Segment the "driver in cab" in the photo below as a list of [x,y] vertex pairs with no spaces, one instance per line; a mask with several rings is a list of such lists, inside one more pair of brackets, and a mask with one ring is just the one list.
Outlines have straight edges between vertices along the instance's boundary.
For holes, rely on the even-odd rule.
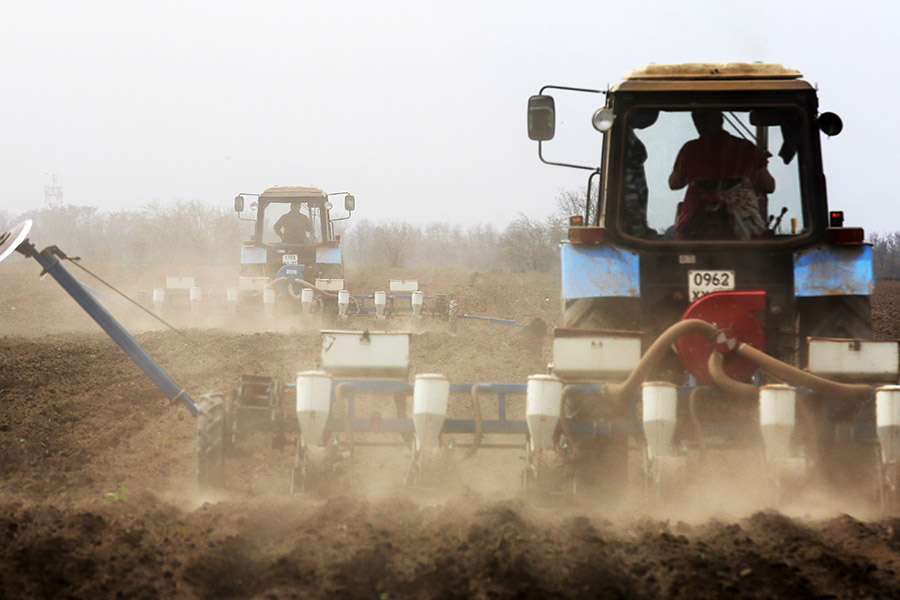
[[760,210],[759,194],[774,193],[775,181],[767,168],[768,161],[765,153],[752,142],[732,135],[723,130],[723,114],[717,110],[697,110],[690,113],[699,137],[684,144],[677,157],[668,182],[672,191],[688,187],[676,218],[675,239],[756,239],[766,234],[766,225]]
[[309,218],[300,212],[300,202],[293,202],[291,206],[290,210],[281,216],[274,225],[274,231],[281,239],[282,243],[289,244],[301,244],[306,243],[311,239],[314,234],[313,228]]

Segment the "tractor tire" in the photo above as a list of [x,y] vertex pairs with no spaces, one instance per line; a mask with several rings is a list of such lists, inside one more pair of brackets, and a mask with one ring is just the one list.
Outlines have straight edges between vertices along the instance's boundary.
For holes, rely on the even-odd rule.
[[[572,458],[569,466],[577,501],[593,504],[614,504],[620,500],[628,484],[628,467],[629,459],[628,436],[616,433],[601,437],[591,434],[573,434],[570,439]],[[566,302],[563,311],[563,324],[564,328],[619,330],[636,328],[636,310],[639,306],[634,298],[583,298]],[[581,412],[576,402],[567,408],[568,417],[574,418],[576,413]]]
[[797,304],[798,357],[797,366],[805,369],[808,365],[808,350],[807,337],[863,339],[872,339],[870,296],[856,296],[829,296],[798,299]]
[[321,264],[318,269],[319,277],[323,279],[341,279],[345,277],[343,264]]
[[797,305],[801,346],[805,346],[805,337],[822,337],[864,339],[871,339],[872,335],[870,296],[852,295],[854,296],[829,296],[798,299]]
[[563,310],[562,326],[566,328],[589,329],[627,330],[638,329],[637,314],[639,304],[635,298],[581,298],[574,300],[566,301]]
[[212,393],[202,396],[198,404],[197,427],[197,447],[198,453],[197,474],[198,486],[202,489],[216,489],[224,486],[225,473],[226,425],[226,415],[224,395],[220,393]]
[[[862,339],[872,339],[872,332],[869,296],[853,295],[849,296],[829,296],[797,299],[799,343],[799,364],[807,368],[809,357],[807,337]],[[838,490],[862,490],[874,474],[870,459],[869,449],[852,439],[846,439],[835,430],[821,440],[819,467],[823,478]],[[857,408],[855,402],[834,402],[830,409],[831,418],[836,422],[852,421]]]

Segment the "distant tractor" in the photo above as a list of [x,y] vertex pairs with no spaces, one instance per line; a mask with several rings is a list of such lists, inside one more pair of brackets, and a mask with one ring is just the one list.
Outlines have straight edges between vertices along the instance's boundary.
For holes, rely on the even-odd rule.
[[[306,283],[314,284],[318,280],[326,293],[335,293],[343,289],[344,268],[340,236],[335,234],[334,222],[347,219],[355,208],[355,198],[347,192],[328,194],[316,187],[283,187],[270,187],[261,194],[239,194],[234,200],[234,208],[241,218],[254,223],[253,232],[241,249],[241,270],[238,288],[230,291],[233,297],[228,299],[237,303],[237,295],[242,300],[248,297],[260,296],[264,300],[277,294],[282,297],[300,299]],[[328,196],[343,195],[347,215],[336,219],[331,217],[332,204]],[[244,202],[247,196],[258,197],[247,207]],[[255,213],[253,217],[241,216],[248,208]]]

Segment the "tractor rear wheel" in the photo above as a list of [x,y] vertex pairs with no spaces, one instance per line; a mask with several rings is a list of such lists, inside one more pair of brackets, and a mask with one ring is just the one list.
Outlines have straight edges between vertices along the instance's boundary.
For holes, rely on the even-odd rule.
[[339,279],[344,278],[344,269],[343,264],[321,264],[318,268],[318,277],[325,279]]
[[797,308],[801,341],[800,347],[805,349],[807,337],[818,337],[864,339],[871,339],[872,335],[870,296],[851,295],[853,296],[828,296],[798,299]]
[[566,301],[564,306],[562,323],[564,328],[591,329],[628,330],[638,329],[638,319],[639,303],[636,298],[620,297],[610,298],[583,298]]
[[[859,339],[872,339],[870,297],[859,295],[844,296],[828,296],[797,299],[800,365],[804,367],[808,366],[809,352],[807,337]],[[822,440],[820,449],[822,474],[836,489],[845,490],[861,489],[873,474],[869,451],[850,435],[846,434],[856,417],[857,405],[851,402],[834,402],[829,410],[834,425]]]
[[224,487],[226,434],[226,416],[224,395],[220,393],[212,393],[202,396],[198,404],[197,431],[198,468],[197,472],[198,484],[201,489],[212,489]]

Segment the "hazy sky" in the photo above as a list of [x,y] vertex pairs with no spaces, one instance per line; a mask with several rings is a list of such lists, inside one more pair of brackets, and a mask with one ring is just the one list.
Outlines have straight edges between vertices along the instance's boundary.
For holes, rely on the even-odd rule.
[[[894,141],[900,139],[897,25],[900,15],[897,2],[678,1],[586,2],[390,2],[298,1],[286,2],[6,2],[0,21],[0,178],[4,187],[0,209],[14,214],[43,206],[48,174],[57,174],[68,204],[99,206],[103,210],[135,209],[153,200],[196,199],[228,208],[237,192],[257,192],[271,185],[317,185],[329,191],[351,190],[358,198],[355,218],[504,225],[520,212],[540,219],[552,211],[557,191],[584,185],[585,173],[541,164],[526,134],[525,103],[544,83],[604,88],[643,63],[745,61],[779,62],[802,71],[820,90],[820,107],[842,115],[845,132],[823,144],[832,207],[845,209],[848,223],[880,231],[900,229],[900,161]],[[599,157],[600,136],[589,125],[590,112],[602,99],[584,98],[573,112],[561,115],[561,133],[546,150],[557,158],[592,163]]]

